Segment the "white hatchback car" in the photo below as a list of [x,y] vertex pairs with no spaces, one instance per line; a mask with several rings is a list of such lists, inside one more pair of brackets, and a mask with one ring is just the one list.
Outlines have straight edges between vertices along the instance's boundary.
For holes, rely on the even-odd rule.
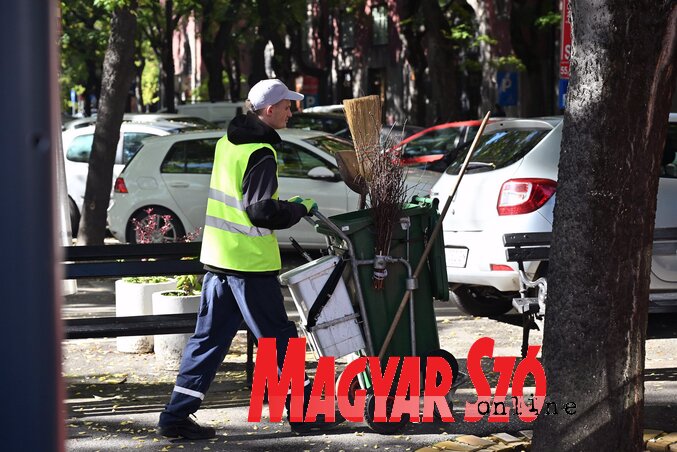
[[[502,314],[511,308],[511,299],[519,287],[515,263],[507,263],[502,238],[505,233],[549,232],[552,228],[563,118],[555,118],[507,120],[488,125],[473,156],[443,223],[447,271],[454,301],[467,313],[482,316]],[[677,145],[677,114],[671,114],[668,139],[659,185],[658,200],[655,224],[657,228],[677,227],[677,178],[675,152]],[[652,263],[651,285],[653,308],[677,306],[677,255],[674,248],[670,255],[654,256]],[[442,206],[446,201],[467,153],[462,150],[447,160],[452,162],[433,188],[431,195],[440,199]],[[544,276],[547,271],[547,263],[532,263],[527,268],[528,273]]]
[[[204,225],[208,191],[216,142],[224,135],[225,130],[182,134],[148,139],[116,180],[108,214],[109,230],[119,241],[135,243],[137,238],[133,220],[143,223],[169,214],[171,223],[163,233],[155,236],[153,241],[170,241],[200,230]],[[330,216],[357,209],[358,195],[349,189],[340,177],[334,153],[339,151],[352,150],[352,143],[322,132],[296,129],[284,129],[278,131],[283,141],[277,152],[280,199],[288,199],[295,195],[315,198],[323,215]],[[289,229],[276,232],[281,248],[290,248],[290,235],[305,248],[320,248],[325,246],[325,239],[305,220]],[[408,195],[427,195],[440,174],[407,168]],[[155,220],[156,224],[163,225],[163,220]],[[152,207],[152,218],[146,211]]]
[[[85,194],[86,183],[89,167],[89,158],[92,146],[95,128],[94,123],[83,127],[70,127],[62,132],[62,139],[65,158],[65,166],[66,180],[69,198],[69,206],[73,235],[76,235]],[[143,139],[153,136],[162,136],[192,130],[201,129],[209,127],[201,124],[156,120],[152,122],[134,122],[126,121],[121,124],[120,138],[117,146],[113,171],[113,181],[117,177],[127,163],[141,146]]]

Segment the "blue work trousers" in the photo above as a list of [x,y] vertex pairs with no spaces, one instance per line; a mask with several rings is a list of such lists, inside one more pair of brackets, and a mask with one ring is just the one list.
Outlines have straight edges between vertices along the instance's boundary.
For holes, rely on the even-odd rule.
[[278,368],[282,368],[289,338],[297,337],[296,325],[288,319],[284,306],[281,288],[276,276],[224,276],[208,272],[204,278],[200,305],[195,333],[191,336],[185,348],[175,386],[168,404],[160,417],[160,424],[165,425],[185,419],[198,409],[243,320],[257,339],[263,337],[275,337],[277,341]]

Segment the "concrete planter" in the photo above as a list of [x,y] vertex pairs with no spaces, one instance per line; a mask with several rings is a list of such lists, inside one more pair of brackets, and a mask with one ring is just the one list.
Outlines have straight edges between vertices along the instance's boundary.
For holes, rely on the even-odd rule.
[[[155,292],[163,291],[172,289],[176,287],[176,281],[170,278],[167,282],[147,283],[130,282],[123,280],[117,280],[115,284],[116,316],[120,317],[129,316],[152,315],[152,294]],[[125,353],[151,353],[153,350],[153,335],[139,336],[117,337],[117,351]]]
[[[198,313],[200,301],[200,295],[173,295],[180,291],[172,290],[171,291],[157,292],[153,294],[152,299],[153,315],[169,314]],[[154,335],[154,346],[156,358],[164,368],[174,370],[178,369],[185,346],[191,334],[165,334],[165,335]]]

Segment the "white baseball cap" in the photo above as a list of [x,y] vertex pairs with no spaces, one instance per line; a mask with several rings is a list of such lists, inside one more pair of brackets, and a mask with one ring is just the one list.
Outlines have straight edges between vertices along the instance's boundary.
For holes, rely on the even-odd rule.
[[248,99],[251,103],[253,109],[258,110],[267,106],[276,104],[285,99],[295,101],[299,101],[305,99],[302,94],[289,90],[284,83],[277,79],[267,79],[257,83],[249,90]]

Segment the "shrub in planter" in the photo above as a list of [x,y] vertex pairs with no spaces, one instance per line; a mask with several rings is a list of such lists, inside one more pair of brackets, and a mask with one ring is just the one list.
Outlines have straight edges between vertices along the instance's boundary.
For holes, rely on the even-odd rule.
[[[115,282],[116,294],[116,316],[152,315],[153,311],[152,304],[152,294],[156,292],[171,290],[176,287],[177,282],[175,278],[154,276],[150,277],[128,277]],[[164,240],[166,233],[171,227],[171,216],[153,214],[153,209],[149,208],[145,211],[148,215],[144,221],[132,220],[136,236],[137,243],[152,243]],[[141,336],[121,337],[117,338],[117,351],[128,353],[149,353],[153,351],[154,337],[150,336]],[[201,228],[178,239],[176,241],[191,241],[198,237]],[[184,275],[180,279],[184,281]]]

